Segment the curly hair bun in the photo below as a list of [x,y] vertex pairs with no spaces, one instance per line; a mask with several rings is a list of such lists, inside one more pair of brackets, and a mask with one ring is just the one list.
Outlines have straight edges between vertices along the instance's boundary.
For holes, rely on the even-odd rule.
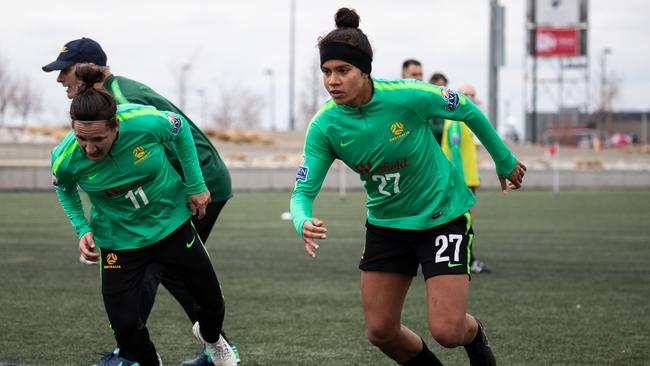
[[358,28],[359,26],[360,18],[356,11],[352,9],[346,8],[340,8],[335,15],[335,23],[337,28]]

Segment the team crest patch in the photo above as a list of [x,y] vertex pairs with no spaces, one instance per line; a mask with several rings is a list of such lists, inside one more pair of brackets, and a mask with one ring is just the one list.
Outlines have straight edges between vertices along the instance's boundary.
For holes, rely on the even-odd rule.
[[305,182],[306,182],[308,174],[309,169],[305,164],[305,157],[303,154],[303,158],[300,164],[296,177],[296,181]]
[[173,135],[177,135],[177,134],[180,129],[182,125],[182,121],[178,115],[174,113],[168,113],[167,116],[168,121],[172,124],[173,128],[171,132]]
[[449,111],[453,111],[457,108],[459,101],[459,96],[457,92],[451,89],[446,88],[442,88],[441,93],[442,97],[447,101],[447,106],[446,104],[445,109]]

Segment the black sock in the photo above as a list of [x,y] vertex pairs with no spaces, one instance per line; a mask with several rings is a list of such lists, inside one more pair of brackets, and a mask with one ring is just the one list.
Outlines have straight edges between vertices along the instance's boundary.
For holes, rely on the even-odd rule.
[[481,324],[477,321],[477,326],[478,326],[476,335],[474,339],[468,344],[464,346],[467,349],[473,349],[482,345],[486,341],[483,339],[483,335],[482,328]]
[[429,350],[423,339],[422,341],[423,349],[414,357],[401,365],[408,366],[444,366],[440,360]]
[[478,326],[477,330],[477,334],[473,340],[469,344],[464,346],[467,354],[470,360],[470,365],[475,366],[475,365],[488,366],[496,366],[496,359],[490,347],[487,337],[481,324],[477,319],[476,321]]

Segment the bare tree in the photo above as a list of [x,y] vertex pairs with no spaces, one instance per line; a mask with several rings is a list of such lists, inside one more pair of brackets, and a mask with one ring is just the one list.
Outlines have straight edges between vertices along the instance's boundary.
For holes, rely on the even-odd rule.
[[248,90],[242,90],[238,99],[239,103],[238,109],[239,111],[239,127],[249,129],[256,129],[260,127],[260,116],[261,112],[265,106],[260,96],[254,94]]
[[261,123],[260,114],[265,105],[259,101],[263,98],[246,89],[242,89],[237,86],[231,87],[221,86],[219,94],[219,98],[216,104],[216,111],[211,118],[217,128],[238,128],[255,129],[259,127]]
[[309,70],[304,79],[305,81],[306,88],[301,91],[300,98],[298,122],[298,126],[306,128],[307,126],[322,104],[327,96],[322,84],[322,78],[320,70],[319,58],[315,57]]
[[29,78],[23,77],[21,82],[16,87],[12,97],[14,109],[22,118],[23,127],[26,127],[28,118],[33,112],[39,112],[42,108],[42,98],[40,94],[37,94]]
[[8,106],[12,103],[15,98],[14,96],[15,92],[15,84],[7,63],[2,55],[0,55],[0,127],[4,124],[5,120],[5,116]]
[[236,96],[237,88],[229,88],[222,86],[219,91],[219,96],[218,101],[216,104],[216,110],[212,117],[212,120],[215,124],[217,128],[225,129],[234,127],[236,118]]

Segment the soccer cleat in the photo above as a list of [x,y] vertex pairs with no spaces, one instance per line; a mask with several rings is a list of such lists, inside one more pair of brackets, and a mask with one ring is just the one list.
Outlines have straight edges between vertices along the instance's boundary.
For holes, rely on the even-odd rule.
[[228,339],[228,344],[230,345],[232,350],[235,355],[236,360],[238,364],[241,362],[241,359],[239,351],[237,347],[234,343],[229,340]]
[[478,330],[475,339],[469,344],[464,347],[469,358],[471,366],[496,366],[496,360],[489,343],[488,339],[481,322],[476,317],[475,319],[478,325]]
[[471,273],[491,273],[492,271],[490,267],[483,262],[475,259],[471,261],[470,265],[470,269]]
[[213,343],[209,343],[204,340],[201,335],[199,323],[197,321],[192,328],[193,333],[198,340],[203,343],[210,355],[215,366],[237,366],[237,358],[233,350],[223,336],[219,334],[219,339]]
[[203,347],[203,348],[197,355],[194,359],[182,362],[180,366],[211,366],[213,365],[212,360],[210,356],[205,347]]
[[[133,362],[119,356],[120,350],[118,346],[113,352],[103,352],[102,357],[98,363],[93,364],[93,366],[140,366],[139,362]],[[163,366],[161,358],[159,354],[157,354],[159,366]]]

